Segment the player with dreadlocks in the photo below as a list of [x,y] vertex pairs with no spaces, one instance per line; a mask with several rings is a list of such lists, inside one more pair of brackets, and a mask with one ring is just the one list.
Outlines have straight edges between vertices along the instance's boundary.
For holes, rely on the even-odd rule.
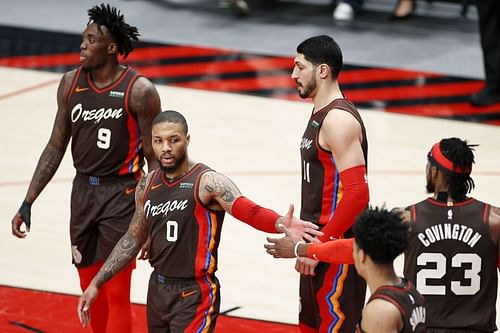
[[[432,196],[405,209],[395,209],[409,226],[409,245],[405,252],[404,269],[404,276],[414,283],[418,291],[424,296],[427,313],[426,320],[427,332],[438,333],[491,332],[496,331],[496,305],[498,281],[497,267],[500,270],[500,209],[491,205],[467,196],[474,188],[474,180],[470,177],[474,160],[474,146],[458,138],[446,138],[433,145],[427,156],[428,162],[426,169],[426,189]],[[289,235],[280,239],[268,239],[271,243],[265,245],[267,252],[277,258],[301,256],[336,264],[353,263],[353,239],[341,239],[319,244],[306,244]]]
[[[152,120],[161,110],[159,96],[153,84],[131,67],[119,63],[119,54],[126,58],[138,43],[138,29],[126,23],[120,11],[109,5],[101,4],[88,9],[89,21],[83,33],[80,48],[80,60],[81,66],[64,74],[57,90],[57,111],[50,139],[40,157],[22,205],[12,220],[12,234],[19,238],[25,238],[31,227],[31,207],[33,203],[57,171],[70,140],[73,160],[76,171],[71,196],[70,232],[73,261],[78,271],[81,289],[85,290],[108,256],[116,243],[127,230],[135,209],[135,187],[142,174],[146,158],[149,170],[156,169],[158,164],[153,154],[151,136]],[[131,332],[130,280],[135,261],[107,284],[94,304],[92,311],[92,328],[94,332]],[[147,257],[147,252],[142,252],[141,257]]]

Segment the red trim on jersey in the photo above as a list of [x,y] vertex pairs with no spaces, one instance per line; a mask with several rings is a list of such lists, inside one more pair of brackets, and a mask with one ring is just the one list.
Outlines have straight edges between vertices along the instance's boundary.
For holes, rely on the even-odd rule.
[[[172,182],[167,181],[166,177],[164,172],[161,172],[161,179],[164,185],[165,185],[170,188],[175,186],[180,182],[190,175],[200,167],[203,165],[199,163],[197,163],[186,173],[179,178]],[[208,170],[206,171],[210,171],[212,170]],[[203,174],[205,173],[204,171]]]
[[484,204],[483,220],[485,224],[488,224],[488,217],[489,217],[488,215],[490,207],[490,205],[488,204]]
[[69,93],[66,100],[66,103],[69,105],[71,97],[73,96],[73,93],[75,89],[76,84],[78,81],[81,74],[81,72],[82,68],[80,67],[78,68],[72,83],[71,86]]
[[322,202],[321,205],[321,213],[318,222],[321,225],[326,225],[331,219],[336,209],[337,204],[342,196],[342,185],[340,184],[339,177],[332,153],[322,148],[319,144],[319,130],[315,139],[315,143],[318,153],[318,159],[323,167],[324,173],[322,182],[323,184],[323,189],[321,198]]
[[[319,329],[319,332],[327,332],[338,333],[345,320],[345,315],[341,306],[339,299],[342,296],[344,284],[349,272],[349,265],[331,265],[325,274],[322,286],[318,291],[316,295],[316,300],[319,307],[319,311],[321,322]],[[336,323],[330,328],[334,321]]]
[[193,196],[196,203],[194,210],[194,214],[198,227],[198,234],[194,272],[196,277],[200,277],[207,274],[213,274],[217,268],[215,256],[212,254],[216,252],[216,239],[219,222],[214,211],[207,209],[199,199],[198,195],[200,179],[204,173],[201,173],[197,178],[194,185],[194,194]]
[[411,208],[411,216],[412,214],[411,218],[412,222],[415,222],[416,220],[416,205],[412,205]]
[[131,91],[132,87],[136,80],[140,77],[140,73],[136,73],[131,79],[125,91],[124,99],[125,103],[125,111],[127,115],[127,125],[129,136],[128,149],[128,153],[126,159],[118,171],[119,175],[123,175],[137,172],[141,167],[139,151],[142,149],[142,143],[140,133],[140,129],[137,121],[135,116],[130,112],[129,107],[129,95]]
[[[447,202],[443,202],[435,200],[435,199],[430,197],[426,199],[428,202],[437,206],[448,207],[448,206]],[[463,206],[471,203],[476,200],[474,198],[470,198],[460,202],[453,202],[453,206]]]
[[439,142],[435,144],[434,144],[430,152],[429,153],[428,157],[433,160],[438,164],[445,169],[454,173],[465,174],[467,174],[471,172],[471,167],[455,167],[452,161],[447,158],[442,152],[440,147],[440,143]]
[[101,89],[96,86],[93,82],[91,74],[91,71],[88,71],[86,77],[87,81],[89,85],[95,92],[100,94],[101,93],[108,91],[112,89],[121,83],[125,78],[132,68],[128,66],[126,68],[120,76],[118,80],[110,85],[105,87]]
[[357,216],[368,206],[369,200],[369,194],[368,183],[366,177],[366,169],[365,165],[359,165],[346,169],[339,173],[339,179],[343,186],[342,197],[337,206],[331,219],[321,230],[325,235],[318,237],[322,242],[329,241],[331,237],[340,238],[354,223]]
[[354,264],[353,252],[354,244],[354,238],[350,238],[346,239],[340,239],[334,240],[319,244],[312,243],[308,244],[307,251],[307,257],[324,262],[335,264]]
[[214,308],[217,301],[217,285],[210,276],[207,276],[196,280],[200,288],[201,296],[201,303],[197,306],[195,315],[189,324],[185,329],[185,332],[208,332],[212,325],[213,318],[214,312]]

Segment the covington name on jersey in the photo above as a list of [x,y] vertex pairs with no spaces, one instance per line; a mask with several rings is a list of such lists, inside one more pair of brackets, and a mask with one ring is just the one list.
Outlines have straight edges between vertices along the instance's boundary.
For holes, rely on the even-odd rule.
[[473,248],[481,238],[482,236],[471,228],[465,225],[456,224],[448,223],[442,224],[437,224],[427,228],[422,232],[418,233],[417,237],[424,246],[427,247],[436,242],[443,240],[448,240],[448,239],[461,241],[466,244],[470,247]]

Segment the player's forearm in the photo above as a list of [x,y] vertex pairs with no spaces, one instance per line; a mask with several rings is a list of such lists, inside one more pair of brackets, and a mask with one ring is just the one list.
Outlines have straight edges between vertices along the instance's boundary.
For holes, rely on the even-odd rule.
[[128,265],[137,255],[141,247],[145,240],[141,241],[133,237],[127,232],[119,241],[115,246],[112,252],[102,267],[94,278],[93,283],[99,288]]
[[336,264],[354,264],[353,253],[354,242],[352,237],[348,239],[340,239],[319,244],[298,244],[297,253],[300,257],[306,257],[324,262]]
[[344,188],[343,189],[342,198],[339,202],[332,218],[321,230],[324,234],[324,235],[318,238],[323,242],[331,240],[331,237],[338,238],[340,237],[353,225],[356,218],[368,205],[369,201],[369,193],[368,184],[365,177],[366,169],[364,165],[353,167],[341,172],[339,176]]
[[48,183],[52,178],[56,172],[61,162],[64,155],[64,151],[61,152],[60,150],[50,146],[51,145],[47,145],[42,153],[40,157],[28,189],[25,199],[28,203],[33,203]]
[[231,210],[231,214],[236,218],[248,224],[258,230],[270,233],[275,233],[279,232],[277,227],[278,223],[282,220],[281,216],[272,210],[260,206],[243,196],[239,196],[233,203]]

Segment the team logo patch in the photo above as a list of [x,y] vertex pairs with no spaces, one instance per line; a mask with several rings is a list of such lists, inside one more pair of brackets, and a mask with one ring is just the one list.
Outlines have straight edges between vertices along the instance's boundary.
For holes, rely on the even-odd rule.
[[182,182],[181,184],[180,182],[179,188],[184,189],[190,189],[194,187],[194,184],[192,183],[186,183]]
[[124,92],[114,91],[110,91],[109,93],[109,97],[122,98],[124,97]]

